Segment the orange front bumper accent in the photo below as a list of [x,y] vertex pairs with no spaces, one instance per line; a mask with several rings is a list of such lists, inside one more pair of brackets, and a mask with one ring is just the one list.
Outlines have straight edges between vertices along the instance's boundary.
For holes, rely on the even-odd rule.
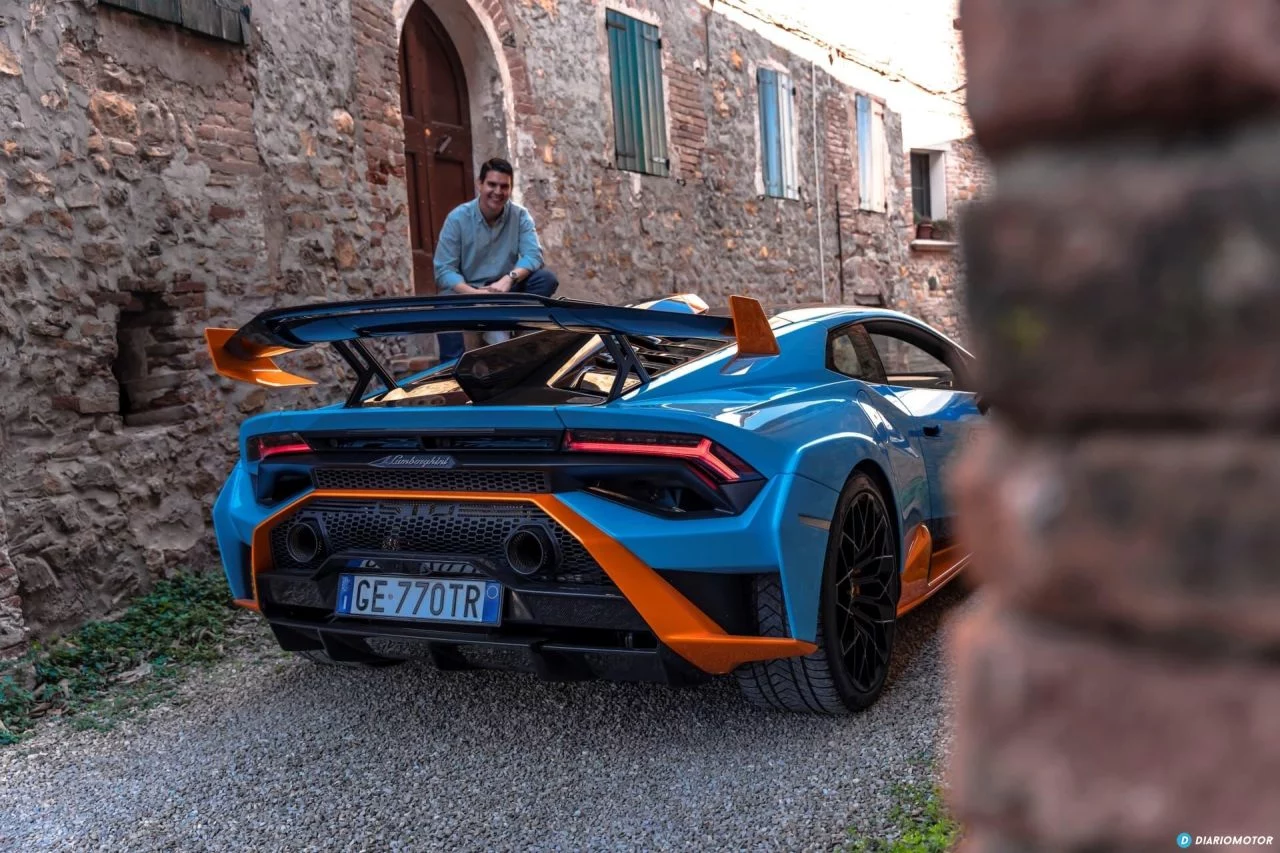
[[553,495],[513,493],[468,493],[401,491],[316,490],[300,498],[273,514],[255,529],[251,544],[254,603],[258,602],[257,574],[270,568],[270,530],[311,500],[330,498],[381,500],[440,500],[481,502],[502,501],[522,501],[535,505],[577,538],[665,645],[706,673],[726,674],[742,663],[810,654],[817,646],[797,639],[730,635],[656,572]]

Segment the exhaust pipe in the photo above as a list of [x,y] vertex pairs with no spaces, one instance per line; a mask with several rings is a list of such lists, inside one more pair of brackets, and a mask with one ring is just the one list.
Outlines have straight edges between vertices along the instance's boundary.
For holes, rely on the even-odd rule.
[[513,571],[522,576],[527,577],[543,572],[557,570],[561,563],[561,556],[558,544],[555,539],[543,525],[527,525],[516,528],[505,540],[505,554],[508,562]]
[[285,545],[290,558],[296,562],[303,565],[309,564],[319,556],[321,549],[321,542],[319,532],[311,521],[301,521],[291,527],[287,535]]

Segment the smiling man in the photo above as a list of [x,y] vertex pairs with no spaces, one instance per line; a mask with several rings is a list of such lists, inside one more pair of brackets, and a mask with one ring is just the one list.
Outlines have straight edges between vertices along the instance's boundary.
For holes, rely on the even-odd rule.
[[[476,198],[457,207],[447,217],[440,233],[434,257],[434,269],[437,286],[441,294],[498,293],[513,291],[549,296],[558,289],[558,281],[554,273],[544,267],[541,248],[533,220],[526,209],[510,201],[513,182],[513,167],[502,158],[492,158],[480,165]],[[456,359],[464,353],[463,333],[442,333],[439,338],[441,360]]]

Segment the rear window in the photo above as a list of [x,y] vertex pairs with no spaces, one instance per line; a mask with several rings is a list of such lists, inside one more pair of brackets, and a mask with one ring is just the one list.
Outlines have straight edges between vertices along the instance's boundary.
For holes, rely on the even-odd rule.
[[[400,381],[401,388],[373,395],[364,401],[365,406],[442,405],[488,404],[493,405],[594,405],[607,400],[620,369],[601,335],[550,329],[526,334],[467,352],[453,369]],[[652,378],[731,344],[722,339],[667,338],[652,336],[626,336],[640,364]],[[632,370],[624,381],[624,391],[633,388],[641,382]]]

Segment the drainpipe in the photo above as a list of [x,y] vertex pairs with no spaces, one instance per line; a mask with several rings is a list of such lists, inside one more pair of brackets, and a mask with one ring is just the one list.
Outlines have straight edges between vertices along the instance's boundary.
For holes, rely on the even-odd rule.
[[825,274],[825,253],[823,232],[824,226],[822,211],[822,193],[820,177],[818,152],[819,146],[817,113],[818,107],[816,84],[816,65],[811,61],[812,130],[813,134],[813,156],[815,180],[815,191],[817,206],[818,243],[822,292],[822,302],[827,302],[827,284]]

